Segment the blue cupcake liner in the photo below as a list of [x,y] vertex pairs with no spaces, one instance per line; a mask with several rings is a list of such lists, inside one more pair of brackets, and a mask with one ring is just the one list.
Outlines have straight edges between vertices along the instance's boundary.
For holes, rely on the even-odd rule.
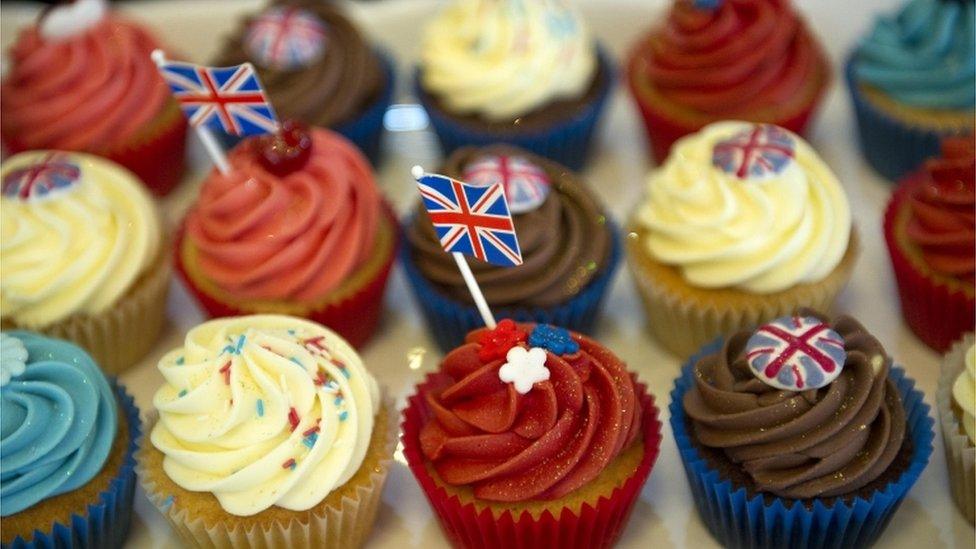
[[426,111],[445,156],[462,146],[483,146],[499,143],[507,143],[551,159],[575,171],[582,169],[588,159],[595,130],[601,115],[604,110],[615,80],[615,67],[606,51],[598,45],[597,54],[600,70],[605,76],[596,97],[589,103],[580,108],[577,115],[569,119],[557,122],[547,127],[531,131],[508,130],[504,131],[486,131],[457,121],[447,116],[427,100],[428,96],[421,88],[419,67],[415,72],[414,79],[415,94]]
[[[601,274],[595,278],[578,294],[566,302],[553,307],[543,308],[511,307],[491,309],[497,319],[508,318],[522,322],[547,323],[585,334],[591,333],[608,288],[621,258],[621,245],[618,227],[608,220],[608,227],[611,233],[611,251]],[[482,318],[475,306],[452,299],[439,291],[423,276],[416,264],[409,243],[400,247],[400,260],[417,301],[427,322],[428,329],[440,348],[446,352],[459,346],[470,331],[485,326]],[[408,216],[404,231],[413,221],[413,216]]]
[[737,488],[708,465],[695,448],[688,433],[682,401],[685,394],[694,384],[693,366],[701,357],[721,351],[722,338],[707,345],[685,363],[672,391],[669,408],[671,426],[699,515],[714,537],[726,547],[773,548],[867,547],[877,540],[904,498],[927,464],[933,450],[934,422],[929,415],[930,408],[923,400],[923,394],[914,388],[915,383],[900,366],[893,367],[889,373],[903,399],[908,425],[907,434],[912,438],[913,450],[910,464],[899,477],[866,500],[860,497],[847,502],[838,497],[828,506],[816,498],[810,508],[799,502],[767,495],[772,503],[766,504],[762,493],[749,497],[745,488]]
[[854,72],[854,56],[848,59],[845,69],[846,81],[853,103],[858,129],[859,143],[862,153],[870,165],[881,175],[892,182],[896,182],[904,176],[917,170],[927,158],[939,155],[941,139],[960,133],[949,130],[938,131],[915,126],[898,120],[883,112],[870,103],[861,90]]
[[100,493],[98,503],[88,505],[86,516],[73,514],[70,524],[55,523],[51,530],[43,532],[35,529],[32,540],[28,541],[19,536],[10,543],[1,545],[5,549],[51,549],[68,547],[81,548],[121,548],[128,534],[131,520],[136,481],[134,453],[142,433],[139,411],[132,398],[113,376],[108,379],[127,418],[129,442],[120,471],[109,483],[109,488]]

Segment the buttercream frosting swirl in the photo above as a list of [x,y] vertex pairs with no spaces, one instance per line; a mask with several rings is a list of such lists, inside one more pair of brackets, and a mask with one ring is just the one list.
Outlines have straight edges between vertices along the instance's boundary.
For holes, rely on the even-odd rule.
[[784,130],[792,139],[792,157],[778,173],[768,173],[762,178],[741,178],[713,164],[713,149],[718,144],[755,126],[744,122],[718,122],[676,142],[668,159],[649,175],[646,186],[646,199],[636,212],[635,221],[643,230],[644,246],[656,261],[677,267],[690,285],[703,288],[735,288],[756,293],[773,293],[806,282],[815,282],[824,278],[839,264],[847,249],[851,230],[851,216],[848,201],[838,180],[813,149],[799,137]]
[[972,84],[976,74],[976,17],[972,1],[910,0],[895,14],[878,17],[870,34],[861,40],[854,57],[854,72],[859,81],[874,86],[901,103],[923,108],[946,109],[972,109],[976,103],[976,90]]
[[[474,496],[482,500],[510,502],[561,498],[597,477],[640,433],[641,409],[634,383],[623,362],[612,353],[589,338],[573,333],[572,337],[580,347],[575,353],[558,355],[546,350],[545,366],[549,372],[548,380],[536,382],[527,394],[520,394],[513,385],[498,378],[505,358],[482,353],[486,330],[477,330],[467,336],[466,342],[445,357],[424,396],[432,416],[420,432],[421,450],[443,481],[449,484],[473,487]],[[534,325],[520,324],[519,330],[531,331]]]
[[891,362],[880,343],[856,321],[848,317],[840,317],[833,321],[809,311],[802,316],[815,316],[828,323],[844,340],[846,361],[839,377],[824,388],[799,392],[777,389],[753,377],[747,362],[745,346],[752,332],[742,331],[726,339],[720,352],[704,357],[694,365],[694,386],[684,395],[683,406],[693,427],[693,438],[703,446],[720,450],[752,479],[757,490],[796,499],[850,495],[881,476],[898,455],[906,433],[906,415],[897,389],[889,377]]
[[212,320],[198,326],[187,333],[183,347],[167,353],[157,365],[166,381],[152,399],[160,415],[151,435],[151,443],[164,454],[163,469],[169,478],[185,490],[212,493],[226,512],[239,516],[251,516],[273,506],[298,511],[314,507],[357,472],[365,456],[380,403],[379,387],[351,346],[333,332],[312,322],[287,316],[259,315]]
[[23,30],[9,53],[11,64],[0,88],[0,124],[5,139],[14,140],[20,149],[56,149],[98,152],[120,142],[128,142],[146,128],[173,100],[149,55],[160,44],[143,26],[110,13],[101,21],[80,34],[60,39],[44,39],[36,25]]
[[476,114],[489,121],[510,120],[542,108],[558,100],[582,97],[592,83],[597,67],[595,44],[580,17],[560,0],[454,0],[425,29],[421,53],[421,80],[424,89],[438,97],[448,110],[457,114]]
[[952,388],[952,396],[954,404],[961,410],[961,422],[964,431],[968,437],[971,444],[976,444],[976,346],[970,346],[965,352],[965,366],[954,382]]
[[29,508],[44,500],[75,490],[88,483],[100,472],[108,457],[118,429],[118,406],[113,392],[106,379],[89,355],[75,345],[29,332],[16,331],[4,333],[3,346],[10,344],[10,339],[17,339],[27,351],[26,368],[0,388],[0,477],[0,494],[3,504],[0,516],[7,517]]
[[[538,209],[512,215],[524,263],[516,267],[501,267],[470,259],[469,264],[488,302],[498,306],[512,305],[544,307],[563,302],[575,295],[604,270],[611,247],[611,234],[605,217],[595,199],[576,177],[557,164],[513,147],[500,145],[481,148],[462,148],[451,155],[439,173],[462,180],[466,166],[488,156],[496,155],[522,157],[545,171],[551,183],[551,191]],[[472,304],[470,294],[450,254],[445,253],[422,204],[418,204],[414,220],[406,232],[417,267],[426,278],[451,298]]]
[[927,160],[910,197],[911,214],[906,230],[908,240],[919,248],[927,266],[935,272],[973,286],[976,273],[976,196],[976,157],[971,137],[944,139],[941,157]]
[[368,162],[350,143],[331,131],[313,127],[311,156],[303,168],[283,176],[268,171],[261,162],[255,141],[245,141],[229,153],[231,172],[225,175],[214,170],[204,183],[199,197],[186,222],[186,236],[197,253],[199,269],[211,283],[241,299],[308,301],[321,298],[336,288],[371,256],[381,213],[381,198]]
[[315,0],[285,0],[272,5],[286,9],[300,9],[322,21],[323,53],[306,66],[284,68],[262,65],[259,60],[250,57],[244,42],[250,25],[259,14],[251,15],[243,21],[240,29],[230,38],[216,62],[220,65],[231,65],[251,61],[255,63],[258,74],[271,101],[280,117],[301,120],[310,125],[327,127],[346,122],[358,115],[377,97],[385,83],[385,77],[378,57],[363,35],[334,3]]
[[691,0],[676,0],[666,18],[635,49],[631,67],[637,90],[651,90],[664,101],[712,119],[756,118],[765,109],[779,106],[808,96],[820,87],[810,87],[810,81],[824,80],[826,60],[819,46],[787,0],[727,0],[712,8],[699,7]]
[[114,305],[150,267],[157,257],[161,243],[161,226],[154,204],[142,185],[131,172],[107,160],[87,154],[50,151],[32,151],[15,155],[3,163],[0,174],[4,181],[14,172],[50,161],[67,162],[80,168],[80,179],[68,188],[51,192],[48,196],[26,199],[5,193],[0,199],[0,259],[3,265],[3,276],[0,280],[0,316],[24,327],[43,327],[77,313],[97,314]]

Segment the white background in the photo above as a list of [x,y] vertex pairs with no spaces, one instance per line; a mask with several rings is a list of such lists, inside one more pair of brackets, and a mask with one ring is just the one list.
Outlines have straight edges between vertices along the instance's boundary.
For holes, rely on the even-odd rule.
[[[925,393],[927,402],[933,406],[940,357],[920,343],[903,324],[881,231],[881,216],[891,188],[864,163],[856,148],[852,113],[840,75],[843,59],[858,37],[869,29],[873,14],[898,7],[895,0],[806,0],[797,3],[828,51],[836,77],[810,135],[811,142],[835,170],[848,193],[864,247],[851,284],[839,299],[838,311],[854,313],[878,337]],[[667,421],[669,393],[681,362],[661,350],[644,332],[643,317],[628,273],[622,265],[595,335],[647,381],[661,408],[664,433],[660,455],[620,542],[621,547],[716,547],[696,514]],[[397,268],[389,288],[384,319],[377,335],[363,352],[365,363],[401,404],[423,372],[435,368],[439,357]],[[623,220],[642,192],[644,175],[650,166],[636,110],[622,88],[617,88],[596,141],[595,160],[583,174],[618,220]],[[941,437],[937,434],[931,462],[881,538],[880,546],[909,548],[974,547],[974,530],[950,501]],[[123,9],[152,26],[163,40],[194,61],[205,61],[215,53],[224,35],[237,24],[239,14],[256,9],[263,2],[250,0],[125,2]],[[443,547],[447,546],[423,496],[405,465],[397,462],[391,472],[376,526],[367,547]],[[431,0],[381,0],[350,5],[351,12],[371,38],[393,52],[399,62],[399,99],[409,103],[409,77],[417,52],[421,28],[439,3]],[[577,0],[587,22],[618,60],[641,32],[658,19],[667,3],[663,0]],[[380,186],[402,214],[416,198],[408,167],[416,163],[435,167],[438,157],[428,132],[405,132],[389,136],[387,157],[379,178]],[[154,364],[164,352],[179,345],[185,331],[203,319],[182,288],[175,280],[169,306],[170,322],[153,353],[122,377],[145,414],[151,406],[151,396],[162,380]],[[128,547],[172,547],[180,545],[164,521],[140,491],[136,493],[135,515]],[[194,144],[194,172],[179,191],[164,203],[170,223],[175,221],[192,198],[206,160]],[[14,30],[33,18],[36,7],[5,4],[0,19],[0,37],[5,51],[16,35]],[[418,370],[409,369],[407,354],[429,349]]]

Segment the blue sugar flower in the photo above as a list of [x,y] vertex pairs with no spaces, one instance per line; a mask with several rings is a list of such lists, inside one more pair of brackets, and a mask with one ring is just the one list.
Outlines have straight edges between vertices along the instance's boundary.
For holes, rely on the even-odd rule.
[[568,355],[573,354],[579,351],[579,345],[571,336],[568,330],[550,325],[544,324],[538,324],[530,335],[528,341],[530,346],[544,348],[557,355]]

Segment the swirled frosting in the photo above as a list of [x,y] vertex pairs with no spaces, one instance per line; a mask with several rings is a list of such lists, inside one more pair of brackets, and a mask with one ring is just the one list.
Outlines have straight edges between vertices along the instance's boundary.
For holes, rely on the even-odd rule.
[[[109,161],[88,154],[32,151],[13,156],[5,161],[0,169],[6,191],[0,199],[0,260],[3,266],[3,276],[0,280],[0,316],[24,327],[42,327],[77,313],[97,314],[114,305],[148,269],[157,258],[162,237],[160,224],[155,207],[141,183],[127,170]],[[63,190],[55,189],[47,195],[25,198],[7,193],[9,180],[17,171],[31,168],[49,161],[73,164],[81,171],[78,181]]]
[[927,266],[939,274],[973,285],[976,272],[976,215],[976,160],[972,138],[949,138],[942,143],[942,157],[928,160],[910,199],[911,215],[906,228],[908,240],[919,248]]
[[241,299],[288,300],[315,300],[335,289],[371,255],[381,211],[381,199],[368,163],[352,145],[333,132],[316,128],[311,130],[312,144],[311,156],[303,168],[284,176],[269,172],[261,162],[254,141],[245,141],[229,154],[232,171],[225,175],[214,170],[205,182],[197,202],[187,219],[185,233],[198,254],[198,267],[206,278],[220,288]]
[[44,39],[36,25],[23,30],[9,53],[11,63],[0,88],[0,125],[5,139],[13,139],[24,149],[55,149],[97,152],[132,139],[172,102],[169,91],[149,56],[160,45],[149,32],[137,24],[110,13],[100,22],[82,33],[63,39]]
[[510,120],[542,108],[560,99],[573,99],[583,96],[593,81],[598,66],[594,42],[578,15],[558,0],[456,0],[446,7],[425,29],[421,53],[421,80],[424,89],[438,98],[450,112],[457,114],[475,114],[489,121]]
[[704,8],[689,0],[676,0],[666,18],[635,49],[631,66],[637,89],[650,89],[664,101],[712,119],[755,118],[760,110],[787,103],[809,95],[809,82],[824,78],[826,60],[819,46],[787,0],[730,0],[719,2],[717,8]]
[[851,228],[851,217],[848,201],[838,180],[812,148],[799,137],[786,132],[794,147],[791,158],[778,173],[770,173],[762,179],[741,178],[712,164],[715,145],[754,127],[745,122],[718,122],[678,141],[663,165],[651,172],[646,185],[646,199],[636,212],[635,221],[644,231],[644,245],[654,260],[678,268],[690,285],[703,288],[736,288],[755,293],[773,293],[800,283],[820,281],[839,264],[847,249]]
[[900,103],[923,108],[948,109],[973,109],[976,99],[973,81],[976,76],[976,10],[972,1],[910,0],[897,14],[882,16],[877,19],[870,34],[862,39],[856,51],[854,62],[855,75],[862,82],[876,87]]
[[247,17],[240,28],[227,42],[216,63],[220,65],[232,65],[250,61],[254,62],[264,87],[280,117],[301,120],[310,125],[328,127],[345,122],[355,117],[377,97],[385,83],[385,77],[377,55],[360,32],[335,4],[316,0],[290,0],[276,3],[275,7],[297,8],[317,18],[323,23],[324,41],[323,53],[305,66],[282,68],[268,66],[251,57],[244,43],[250,25],[258,14]]
[[760,381],[749,370],[745,348],[751,332],[740,332],[728,338],[719,353],[706,356],[694,365],[694,386],[684,395],[683,406],[693,427],[692,436],[701,446],[717,449],[754,481],[756,490],[795,499],[849,495],[878,478],[894,460],[901,448],[906,430],[906,416],[898,391],[887,375],[892,363],[880,343],[856,321],[848,317],[840,317],[833,322],[813,312],[806,312],[801,316],[818,316],[843,338],[846,360],[840,377],[821,389],[798,392],[777,389]]
[[[587,189],[570,172],[553,162],[509,146],[492,146],[483,148],[461,148],[449,157],[439,173],[462,180],[467,165],[489,155],[521,156],[544,170],[551,181],[551,190],[543,203],[535,210],[512,215],[524,263],[517,267],[501,267],[470,259],[469,264],[488,302],[498,306],[512,305],[545,307],[563,302],[577,294],[605,268],[611,245],[611,233],[601,209]],[[425,278],[450,297],[471,304],[472,299],[451,255],[444,252],[424,207],[418,203],[415,217],[406,234],[417,266]]]
[[961,412],[961,424],[971,444],[976,444],[976,410],[976,346],[970,346],[965,355],[965,366],[953,384],[952,391],[953,403]]
[[379,387],[354,350],[335,333],[315,323],[287,316],[262,315],[210,320],[187,333],[183,347],[167,353],[157,365],[166,380],[152,400],[160,415],[151,435],[151,443],[164,454],[163,469],[172,482],[189,491],[213,493],[226,513],[247,517],[274,506],[297,511],[311,509],[355,474],[364,458],[380,403]]
[[[630,445],[640,432],[641,410],[634,383],[621,360],[594,341],[578,334],[571,334],[580,347],[571,354],[556,354],[546,350],[545,366],[549,371],[548,380],[536,382],[528,393],[522,394],[498,376],[505,360],[482,354],[485,329],[468,334],[466,342],[445,357],[424,396],[432,416],[420,433],[421,450],[443,481],[451,485],[472,486],[475,497],[484,500],[509,502],[561,498],[598,476],[616,456]],[[518,325],[522,330],[531,331],[533,325]]]
[[0,516],[6,517],[20,512],[46,499],[75,490],[87,483],[99,473],[108,457],[118,429],[118,406],[113,392],[106,379],[87,353],[70,343],[28,332],[6,332],[3,345],[10,345],[9,339],[19,340],[27,351],[26,368],[0,388],[0,473],[4,481],[0,484],[0,494],[3,504]]

